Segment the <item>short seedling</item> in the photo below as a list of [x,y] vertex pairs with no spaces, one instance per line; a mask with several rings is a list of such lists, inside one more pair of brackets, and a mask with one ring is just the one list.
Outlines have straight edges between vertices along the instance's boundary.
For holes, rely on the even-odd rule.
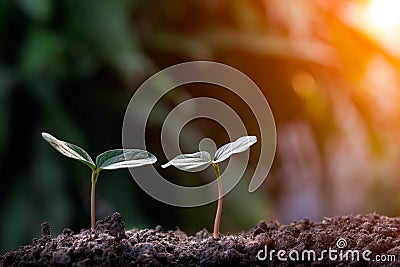
[[68,157],[79,161],[90,167],[92,171],[91,182],[91,229],[94,230],[95,220],[95,187],[99,174],[103,170],[111,170],[123,168],[139,167],[145,165],[152,164],[157,161],[156,157],[150,153],[146,151],[138,149],[117,149],[104,152],[96,157],[96,163],[94,163],[88,153],[81,148],[75,145],[62,141],[47,133],[42,133],[43,139],[49,143],[54,148],[62,154]]
[[238,139],[234,142],[226,144],[219,148],[216,152],[213,160],[208,152],[202,151],[190,154],[183,154],[176,157],[167,163],[161,166],[165,168],[172,165],[182,170],[187,171],[198,171],[204,169],[205,166],[210,165],[213,167],[215,173],[217,178],[218,188],[218,203],[216,215],[214,223],[214,228],[213,235],[216,239],[219,235],[220,221],[222,210],[222,185],[220,176],[220,172],[218,163],[223,161],[228,158],[233,154],[239,153],[245,151],[252,145],[257,142],[257,138],[254,136],[245,136]]

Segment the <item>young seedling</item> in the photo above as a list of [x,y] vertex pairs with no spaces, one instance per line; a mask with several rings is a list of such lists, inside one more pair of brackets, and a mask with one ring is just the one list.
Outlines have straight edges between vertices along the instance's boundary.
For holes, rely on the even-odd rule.
[[238,139],[234,142],[229,143],[224,145],[217,150],[213,159],[212,160],[209,153],[205,151],[202,151],[190,154],[183,154],[176,157],[167,163],[161,166],[163,168],[173,165],[179,169],[186,171],[198,171],[204,169],[204,167],[210,164],[213,168],[217,178],[218,188],[218,204],[214,224],[214,228],[213,235],[216,239],[219,235],[220,221],[222,210],[222,185],[220,176],[220,172],[218,163],[223,161],[230,157],[233,153],[234,154],[246,151],[252,145],[257,142],[257,138],[254,136],[243,136]]
[[146,151],[138,149],[120,149],[110,150],[100,154],[96,158],[96,164],[91,158],[85,150],[75,145],[62,141],[47,133],[42,133],[43,139],[49,143],[54,148],[62,154],[68,157],[79,161],[90,167],[92,171],[91,180],[91,229],[94,230],[95,220],[95,186],[98,179],[99,175],[102,170],[113,170],[123,168],[137,167],[155,163],[157,160],[155,156]]

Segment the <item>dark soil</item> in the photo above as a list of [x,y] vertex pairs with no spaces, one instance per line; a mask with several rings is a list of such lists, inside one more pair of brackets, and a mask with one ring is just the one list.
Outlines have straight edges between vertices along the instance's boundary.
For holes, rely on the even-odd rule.
[[[78,234],[74,234],[71,229],[66,229],[56,238],[51,238],[51,226],[49,222],[42,223],[42,238],[33,240],[32,245],[21,246],[17,251],[7,253],[0,258],[0,266],[52,265],[57,266],[115,266],[227,266],[400,266],[398,259],[400,255],[400,218],[390,218],[376,214],[347,216],[327,218],[320,222],[311,222],[307,219],[286,225],[276,222],[261,222],[248,231],[235,235],[222,235],[217,240],[204,229],[193,236],[188,236],[180,230],[164,231],[161,226],[151,229],[125,231],[122,217],[118,212],[109,217],[96,223],[95,231],[83,230]],[[363,260],[363,255],[371,260]],[[313,258],[312,249],[315,253],[315,261]],[[396,260],[390,259],[393,254]],[[267,249],[267,256],[264,260],[265,255]],[[357,251],[359,256],[357,261]]]

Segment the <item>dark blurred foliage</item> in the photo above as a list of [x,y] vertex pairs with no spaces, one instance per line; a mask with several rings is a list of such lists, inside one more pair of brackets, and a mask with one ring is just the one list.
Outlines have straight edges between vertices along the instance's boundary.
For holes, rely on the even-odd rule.
[[[4,0],[0,2],[0,201],[1,205],[0,238],[0,253],[13,249],[40,235],[40,224],[45,220],[52,222],[54,234],[58,234],[65,226],[76,230],[89,226],[89,208],[90,170],[84,166],[60,155],[40,139],[42,130],[83,147],[93,156],[108,149],[121,147],[121,128],[125,109],[134,91],[143,81],[162,68],[190,60],[211,60],[228,64],[244,72],[259,85],[269,102],[277,122],[278,140],[277,156],[271,173],[261,189],[252,194],[247,193],[248,180],[242,181],[225,199],[221,232],[236,231],[250,227],[260,220],[278,219],[285,222],[307,216],[316,219],[337,214],[376,211],[389,215],[397,215],[400,198],[399,167],[400,123],[399,59],[384,49],[381,44],[344,21],[339,14],[349,1],[215,0],[88,1]],[[168,229],[177,226],[190,233],[205,227],[211,230],[215,204],[197,208],[175,208],[157,202],[139,188],[126,170],[102,173],[97,186],[97,216],[101,218],[117,211],[122,213],[128,227],[153,227],[159,223]],[[209,95],[223,100],[238,110],[249,111],[224,91],[210,90]],[[175,104],[188,96],[175,94],[155,118],[160,118]],[[205,132],[219,144],[226,142],[226,135],[211,135],[216,126],[211,122]],[[191,96],[200,95],[195,88],[186,92]],[[159,135],[148,136],[157,144]],[[249,128],[255,127],[254,120],[248,119]],[[197,142],[183,135],[186,143]],[[151,151],[158,155],[163,152]]]

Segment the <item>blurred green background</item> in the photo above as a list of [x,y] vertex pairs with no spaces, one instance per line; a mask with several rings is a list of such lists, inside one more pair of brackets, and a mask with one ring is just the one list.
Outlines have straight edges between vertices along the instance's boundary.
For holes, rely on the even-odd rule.
[[[276,159],[268,179],[256,193],[247,193],[249,180],[244,180],[225,198],[221,229],[222,233],[244,231],[262,220],[278,220],[285,222],[306,217],[317,220],[326,216],[373,211],[392,216],[399,215],[400,193],[400,77],[399,21],[389,15],[388,10],[396,10],[396,1],[385,1],[387,6],[379,6],[378,1],[316,0],[283,1],[279,0],[198,0],[102,1],[1,0],[0,8],[0,254],[31,242],[32,238],[40,236],[40,225],[44,220],[52,222],[54,236],[67,226],[75,231],[89,227],[90,172],[88,168],[59,154],[41,139],[40,133],[44,131],[83,147],[93,156],[109,149],[121,147],[122,120],[131,96],[143,81],[159,70],[177,63],[195,60],[210,60],[228,64],[242,71],[256,82],[269,102],[277,123],[278,141]],[[216,203],[196,208],[176,208],[157,202],[140,189],[126,170],[102,173],[97,186],[97,218],[103,218],[117,210],[123,214],[127,227],[154,227],[159,224],[168,229],[180,228],[190,234],[205,227],[211,232]],[[160,118],[182,99],[201,94],[189,89],[185,94],[176,93],[152,116]],[[225,134],[215,134],[219,126],[211,122],[203,122],[198,131],[222,144],[228,141]],[[224,91],[212,90],[209,95],[223,100],[240,112],[244,107]],[[160,165],[166,161],[161,151],[151,151],[158,156]],[[155,131],[151,136],[156,144],[160,135]],[[178,179],[181,172],[169,170]],[[181,137],[190,143],[190,135]],[[254,127],[250,118],[249,127]]]

